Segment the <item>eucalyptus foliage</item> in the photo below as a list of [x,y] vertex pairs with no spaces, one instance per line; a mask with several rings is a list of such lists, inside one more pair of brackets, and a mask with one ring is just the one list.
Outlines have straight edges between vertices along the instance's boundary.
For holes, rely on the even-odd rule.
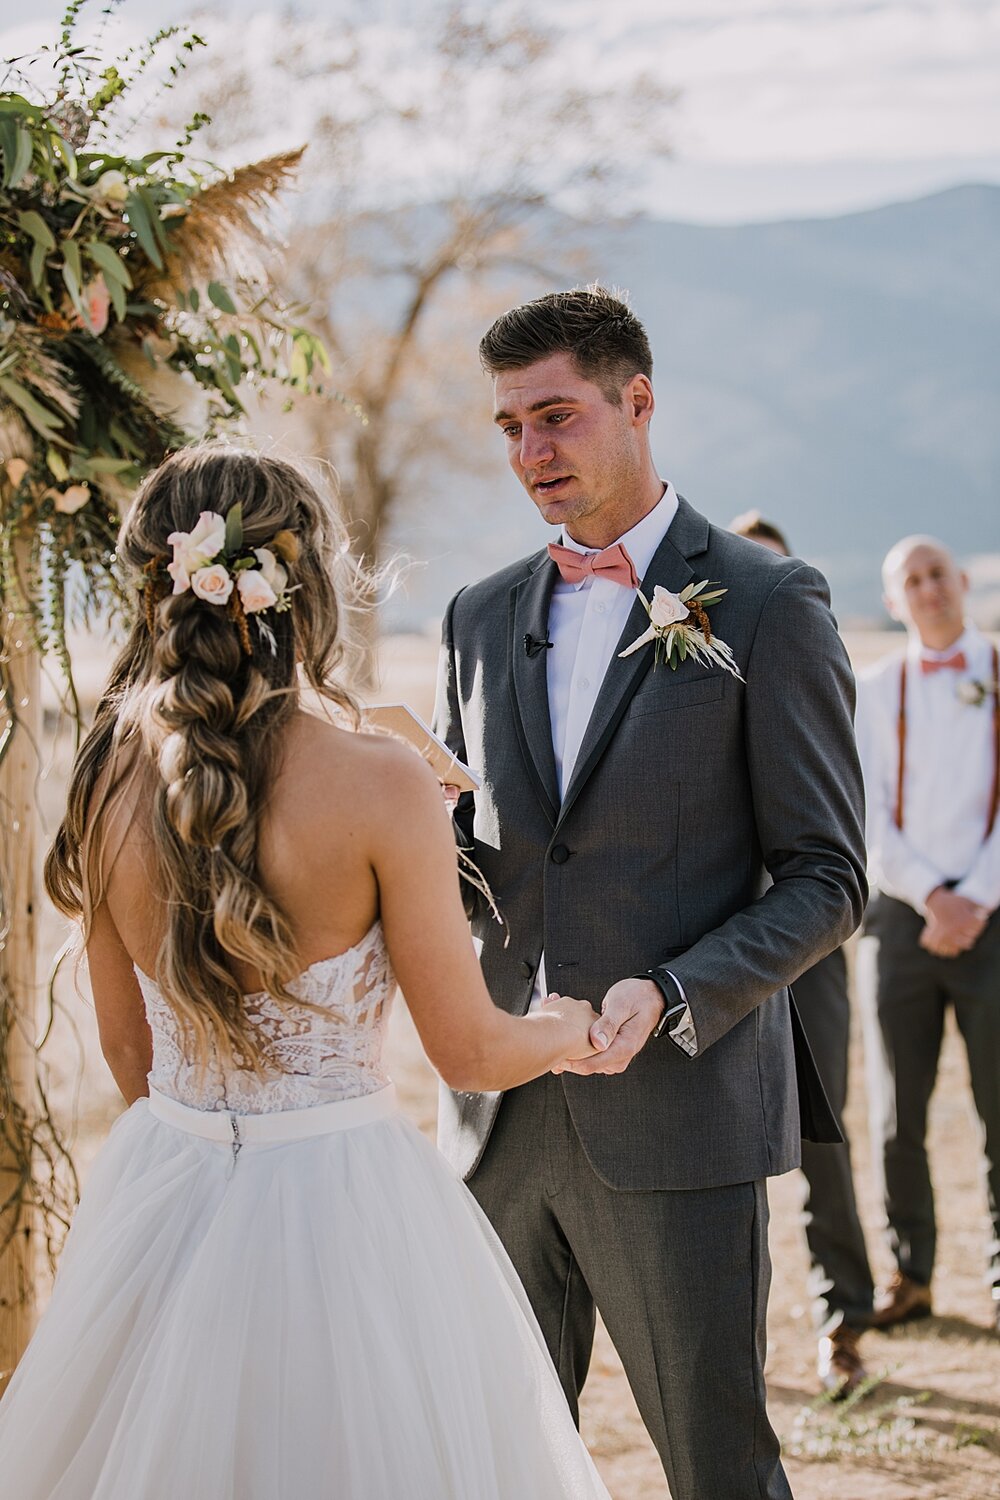
[[[317,368],[328,368],[322,344],[276,298],[261,260],[268,208],[297,165],[299,153],[290,153],[225,174],[194,158],[192,144],[208,117],[196,112],[174,147],[135,155],[120,131],[125,99],[135,90],[141,101],[156,84],[168,89],[203,40],[170,27],[110,62],[77,42],[77,22],[86,0],[74,0],[63,19],[59,40],[28,59],[9,60],[0,100],[0,586],[4,599],[32,621],[39,646],[65,651],[65,583],[72,563],[82,568],[83,586],[72,591],[83,613],[127,598],[113,548],[121,512],[137,482],[172,449],[212,433],[242,415],[241,390],[271,381],[310,390]],[[46,96],[36,87],[41,63],[54,80]],[[17,542],[27,540],[29,561],[16,564]]]

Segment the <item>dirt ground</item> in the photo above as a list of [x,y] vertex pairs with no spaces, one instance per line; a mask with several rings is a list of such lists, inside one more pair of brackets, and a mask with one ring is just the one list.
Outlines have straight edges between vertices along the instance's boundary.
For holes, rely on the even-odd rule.
[[[986,1218],[978,1127],[972,1115],[964,1053],[952,1025],[932,1106],[930,1141],[940,1227],[939,1257],[934,1288],[935,1318],[889,1334],[868,1333],[861,1347],[877,1385],[850,1410],[817,1400],[814,1339],[807,1300],[805,1243],[800,1218],[803,1180],[797,1172],[770,1183],[772,1272],[767,1373],[771,1414],[785,1446],[786,1468],[798,1500],[1000,1500],[1000,1340],[989,1331],[990,1303],[983,1277]],[[619,1359],[601,1328],[583,1403],[583,1432],[615,1500],[659,1500],[669,1494],[659,1463],[639,1419]],[[59,989],[65,1009],[46,1053],[59,1114],[68,1123],[75,1117],[75,1152],[84,1175],[121,1103],[100,1059],[91,1009],[66,976]],[[848,1115],[861,1212],[877,1277],[890,1269],[869,1148],[863,1046],[858,1025],[852,1048],[851,1092]],[[391,1031],[389,1064],[408,1114],[433,1135],[437,1086],[403,1005],[398,1003]],[[433,688],[434,642],[408,636],[388,644],[384,651],[382,701],[405,700],[427,715]],[[67,754],[66,743],[47,752],[49,771],[39,788],[41,810],[50,829],[58,818]],[[885,636],[848,640],[857,664],[885,648]],[[58,919],[48,911],[42,930],[43,955],[54,953],[63,933]],[[88,656],[81,676],[88,697],[101,677],[101,662]]]

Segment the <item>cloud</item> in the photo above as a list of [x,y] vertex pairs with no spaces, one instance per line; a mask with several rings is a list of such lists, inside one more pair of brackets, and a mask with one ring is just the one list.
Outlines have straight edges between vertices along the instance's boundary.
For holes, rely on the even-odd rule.
[[[534,15],[566,32],[560,50],[561,76],[615,78],[643,65],[681,93],[670,120],[676,165],[652,176],[644,207],[707,218],[762,217],[798,210],[834,212],[974,178],[1000,180],[1000,0],[649,0],[631,0],[628,9],[608,6],[607,0],[535,0]],[[279,0],[229,0],[214,9],[220,18],[204,29],[233,55],[234,18],[246,67],[266,70],[268,55],[283,37],[308,35],[308,24],[296,26]],[[435,0],[364,0],[356,12],[386,32],[386,56]],[[0,55],[28,48],[54,36],[64,0],[38,0],[32,21],[0,34]],[[152,23],[196,15],[196,7],[173,0],[130,0],[121,16],[130,31],[141,35]],[[276,98],[271,118],[285,143],[308,116],[307,99]],[[321,0],[298,0],[301,17],[326,11]],[[761,206],[754,212],[754,183],[763,187]],[[659,208],[666,187],[674,208]],[[408,81],[396,53],[400,84]]]

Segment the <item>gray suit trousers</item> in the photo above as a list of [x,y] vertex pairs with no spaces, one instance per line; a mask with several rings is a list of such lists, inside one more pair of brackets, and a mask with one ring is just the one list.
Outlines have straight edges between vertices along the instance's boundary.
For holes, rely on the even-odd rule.
[[623,1191],[610,1188],[588,1163],[569,1115],[561,1080],[549,1075],[506,1093],[484,1154],[468,1184],[501,1236],[530,1298],[575,1417],[590,1359],[597,1305],[621,1358],[644,1422],[658,1450],[674,1500],[790,1500],[791,1493],[780,1462],[778,1441],[765,1414],[763,1374],[766,1302],[770,1277],[765,1184],[752,1182],[691,1191]]
[[[860,1329],[870,1322],[873,1298],[873,1280],[856,1202],[849,1146],[846,1138],[840,1145],[802,1142],[802,1169],[808,1185],[804,1209],[814,1316],[818,1331],[844,1324]],[[826,1092],[840,1126],[847,1097],[850,1012],[844,952],[839,947],[799,977],[793,985],[795,1002]]]
[[930,1284],[936,1249],[936,1221],[925,1140],[928,1104],[936,1079],[947,1005],[951,1004],[966,1047],[973,1098],[981,1126],[991,1230],[988,1250],[989,1272],[996,1296],[1000,1297],[1000,911],[995,911],[975,948],[955,958],[938,958],[918,946],[924,920],[912,907],[879,893],[865,918],[865,934],[878,940],[876,1008],[881,1039],[882,1097],[877,1125],[880,1129],[890,1241],[899,1269],[920,1283]]

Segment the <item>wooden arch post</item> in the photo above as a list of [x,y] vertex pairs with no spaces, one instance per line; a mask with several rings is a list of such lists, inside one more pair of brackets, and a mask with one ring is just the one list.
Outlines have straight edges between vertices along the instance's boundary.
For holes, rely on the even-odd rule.
[[0,657],[7,691],[0,703],[0,739],[5,751],[0,762],[0,880],[6,905],[0,912],[0,1395],[33,1331],[36,1307],[37,1229],[30,1178],[33,1167],[31,1143],[35,1100],[35,1028],[37,989],[36,919],[39,908],[38,838],[35,798],[42,719],[40,701],[40,662],[30,626],[16,600],[3,600]]

